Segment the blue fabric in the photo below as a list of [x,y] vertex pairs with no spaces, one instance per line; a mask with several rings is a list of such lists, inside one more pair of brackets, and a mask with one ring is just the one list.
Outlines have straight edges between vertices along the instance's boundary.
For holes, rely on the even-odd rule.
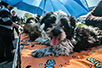
[[38,15],[42,15],[43,13],[55,11],[61,10],[65,12],[69,15],[72,15],[77,18],[88,13],[89,11],[88,6],[86,2],[86,0],[1,0],[4,1],[10,4],[10,5],[15,6],[19,9],[30,12],[35,14],[36,12]]

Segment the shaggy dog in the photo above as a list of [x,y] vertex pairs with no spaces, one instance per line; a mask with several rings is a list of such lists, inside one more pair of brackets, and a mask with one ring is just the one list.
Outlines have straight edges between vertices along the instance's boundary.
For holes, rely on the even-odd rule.
[[[74,17],[70,16],[69,16],[65,13],[61,11],[56,11],[58,12],[54,12],[46,13],[43,17],[41,21],[41,24],[45,23],[43,24],[45,24],[45,28],[44,29],[49,37],[50,37],[50,44],[51,44],[50,47],[43,49],[38,49],[33,51],[32,54],[34,57],[39,57],[50,56],[54,56],[67,55],[65,56],[69,55],[70,52],[73,52],[73,49],[74,47],[72,43],[72,39],[74,32],[75,25],[75,21]],[[48,42],[49,40],[45,41]]]
[[[42,17],[41,24],[43,23],[45,24],[45,28],[44,29],[49,37],[50,39],[45,42],[50,41],[49,43],[52,44],[48,47],[43,49],[37,49],[33,51],[32,50],[32,55],[35,57],[53,56],[58,56],[62,55],[66,56],[70,55],[68,54],[74,51],[72,50],[79,52],[83,50],[86,50],[92,47],[98,46],[98,45],[102,44],[101,42],[102,38],[102,34],[101,30],[97,29],[99,28],[95,28],[88,26],[76,27],[75,22],[75,20],[73,16],[69,16],[65,13],[61,11],[56,11],[58,12],[53,12],[47,13]],[[43,43],[42,41],[41,43]]]

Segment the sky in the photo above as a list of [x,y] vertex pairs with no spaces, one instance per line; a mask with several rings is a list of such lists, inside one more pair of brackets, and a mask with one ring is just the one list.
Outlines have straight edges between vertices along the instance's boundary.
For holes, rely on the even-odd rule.
[[96,6],[100,0],[86,0],[88,4],[89,7],[94,6]]
[[[89,7],[96,6],[100,0],[86,0],[88,4]],[[16,8],[13,9],[17,12],[16,13],[19,17],[23,17],[24,13],[27,13],[25,11],[19,10]]]

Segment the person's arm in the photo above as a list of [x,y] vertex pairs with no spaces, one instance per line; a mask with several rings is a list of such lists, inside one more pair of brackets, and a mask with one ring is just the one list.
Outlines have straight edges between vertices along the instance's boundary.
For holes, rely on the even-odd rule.
[[87,18],[86,17],[86,21],[90,21],[90,23],[93,22],[102,22],[102,17],[91,15],[93,14],[89,14]]
[[95,25],[95,27],[98,23],[102,23],[102,0],[100,0],[100,1],[97,5],[90,13],[86,18],[86,25]]
[[100,0],[96,7],[92,10],[92,15],[95,16],[102,17],[102,0]]

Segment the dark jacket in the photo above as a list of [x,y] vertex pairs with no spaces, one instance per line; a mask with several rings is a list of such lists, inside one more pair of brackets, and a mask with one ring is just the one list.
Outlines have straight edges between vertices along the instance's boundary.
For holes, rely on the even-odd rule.
[[13,36],[13,31],[11,25],[13,24],[12,20],[12,16],[8,9],[7,8],[3,8],[5,9],[0,10],[0,34],[3,35],[9,36]]
[[0,24],[3,25],[7,26],[11,26],[13,22],[12,21],[12,17],[11,13],[7,10],[7,8],[0,10]]

